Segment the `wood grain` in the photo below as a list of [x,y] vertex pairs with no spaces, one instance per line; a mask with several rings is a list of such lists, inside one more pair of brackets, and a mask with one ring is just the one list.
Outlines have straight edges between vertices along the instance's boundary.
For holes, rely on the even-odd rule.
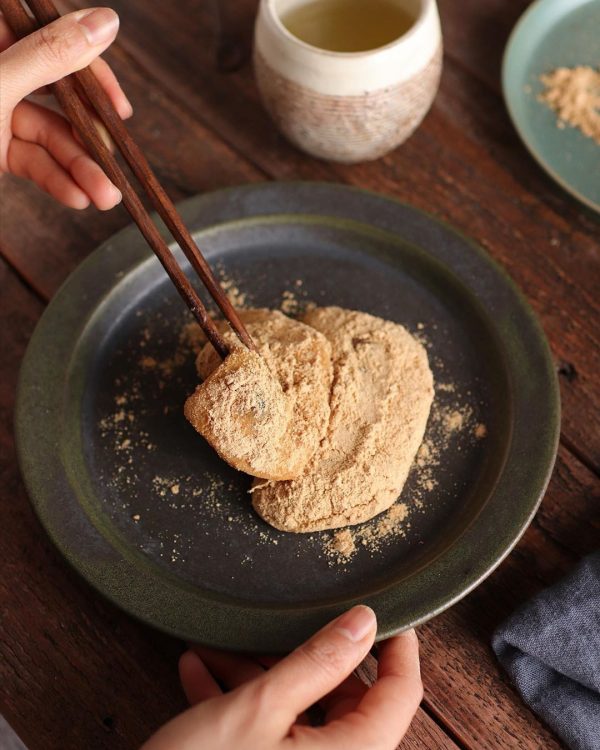
[[[459,747],[424,711],[419,711],[414,720],[408,733],[400,744],[401,750],[410,750],[418,748],[427,748],[427,750],[436,750],[440,748],[455,749]],[[370,653],[355,672],[365,684],[371,686],[377,678],[377,661]],[[425,744],[421,744],[424,739]]]
[[[123,23],[119,41],[108,55],[135,107],[131,130],[174,199],[222,186],[268,178],[337,180],[385,192],[442,217],[486,247],[510,272],[540,316],[555,355],[563,399],[563,443],[552,481],[537,517],[515,550],[491,577],[459,604],[419,629],[426,699],[402,747],[482,750],[560,748],[558,741],[524,705],[499,668],[488,644],[494,628],[520,604],[567,572],[583,554],[597,547],[600,528],[600,431],[594,417],[600,407],[599,389],[600,221],[559,189],[527,155],[512,129],[499,94],[499,64],[504,41],[527,0],[466,0],[460,8],[450,0],[440,1],[446,48],[445,70],[434,108],[413,138],[386,159],[357,167],[337,167],[306,157],[284,142],[261,108],[246,59],[254,0],[225,0],[221,34],[216,32],[214,4],[187,0],[165,4],[114,1]],[[18,360],[43,305],[69,272],[100,242],[130,221],[121,208],[105,214],[64,210],[22,182],[4,178],[0,184],[1,252],[23,280],[0,261],[0,348],[0,478],[2,482],[0,540],[5,565],[0,590],[3,639],[0,644],[0,706],[30,749],[135,747],[160,723],[184,706],[175,671],[181,645],[134,622],[92,592],[59,558],[33,515],[17,474],[10,425]]]

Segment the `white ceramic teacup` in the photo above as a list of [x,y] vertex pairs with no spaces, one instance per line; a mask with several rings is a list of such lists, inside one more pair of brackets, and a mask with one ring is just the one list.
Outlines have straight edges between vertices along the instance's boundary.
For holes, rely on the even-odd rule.
[[345,163],[354,163],[379,158],[407,139],[420,123],[431,105],[439,84],[442,60],[442,42],[440,22],[435,0],[394,0],[416,20],[405,34],[385,46],[361,52],[334,52],[312,46],[293,35],[282,23],[281,16],[307,0],[261,0],[255,28],[254,62],[257,84],[265,106],[280,129],[289,140],[308,153],[318,157]]

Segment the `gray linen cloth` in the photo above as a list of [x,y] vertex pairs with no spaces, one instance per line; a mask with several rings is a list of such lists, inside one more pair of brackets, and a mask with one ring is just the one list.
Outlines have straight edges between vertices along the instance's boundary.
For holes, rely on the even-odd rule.
[[492,640],[492,646],[500,662],[512,679],[524,700],[571,749],[578,750],[600,750],[600,551],[584,559],[572,573],[552,587],[541,592],[507,619],[496,631]]

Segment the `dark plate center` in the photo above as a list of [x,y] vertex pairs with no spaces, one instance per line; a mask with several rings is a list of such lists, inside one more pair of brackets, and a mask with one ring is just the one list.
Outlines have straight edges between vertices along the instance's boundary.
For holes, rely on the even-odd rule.
[[[90,349],[82,412],[82,443],[95,502],[87,511],[101,520],[101,526],[128,555],[141,556],[158,570],[208,592],[244,601],[298,604],[359,596],[410,575],[448,548],[484,505],[501,467],[509,432],[510,408],[504,374],[489,321],[470,293],[431,257],[383,233],[353,230],[328,222],[242,223],[204,233],[200,241],[209,258],[247,297],[246,305],[279,308],[284,299],[290,307],[313,302],[362,310],[400,323],[427,340],[436,383],[436,410],[448,414],[458,409],[466,423],[441,445],[437,465],[429,467],[427,489],[417,471],[412,472],[401,498],[410,512],[400,532],[384,540],[376,551],[365,545],[344,565],[325,554],[331,533],[296,535],[275,531],[254,514],[247,492],[251,479],[226,466],[188,424],[181,413],[184,400],[197,383],[192,352],[178,342],[183,325],[188,322],[181,301],[154,259],[143,264],[124,278],[90,323],[99,344]],[[477,424],[485,424],[488,436],[479,440],[473,435]],[[432,425],[425,438],[434,440]]]

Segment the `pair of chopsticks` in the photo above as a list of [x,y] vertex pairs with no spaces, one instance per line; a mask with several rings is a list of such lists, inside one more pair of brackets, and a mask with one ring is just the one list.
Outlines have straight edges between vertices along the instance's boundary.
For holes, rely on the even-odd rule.
[[[208,291],[239,338],[248,348],[255,349],[252,339],[183,222],[175,207],[163,189],[142,152],[130,135],[107,95],[90,68],[85,68],[53,84],[51,88],[57,100],[91,156],[95,159],[122,194],[123,203],[165,269],[171,280],[217,352],[224,358],[230,352],[228,347],[197,293],[184,273],[154,224],[124,172],[97,130],[88,107],[95,111],[129,166]],[[27,0],[34,19],[29,16],[20,0],[0,0],[0,9],[18,39],[60,18],[52,0]]]

